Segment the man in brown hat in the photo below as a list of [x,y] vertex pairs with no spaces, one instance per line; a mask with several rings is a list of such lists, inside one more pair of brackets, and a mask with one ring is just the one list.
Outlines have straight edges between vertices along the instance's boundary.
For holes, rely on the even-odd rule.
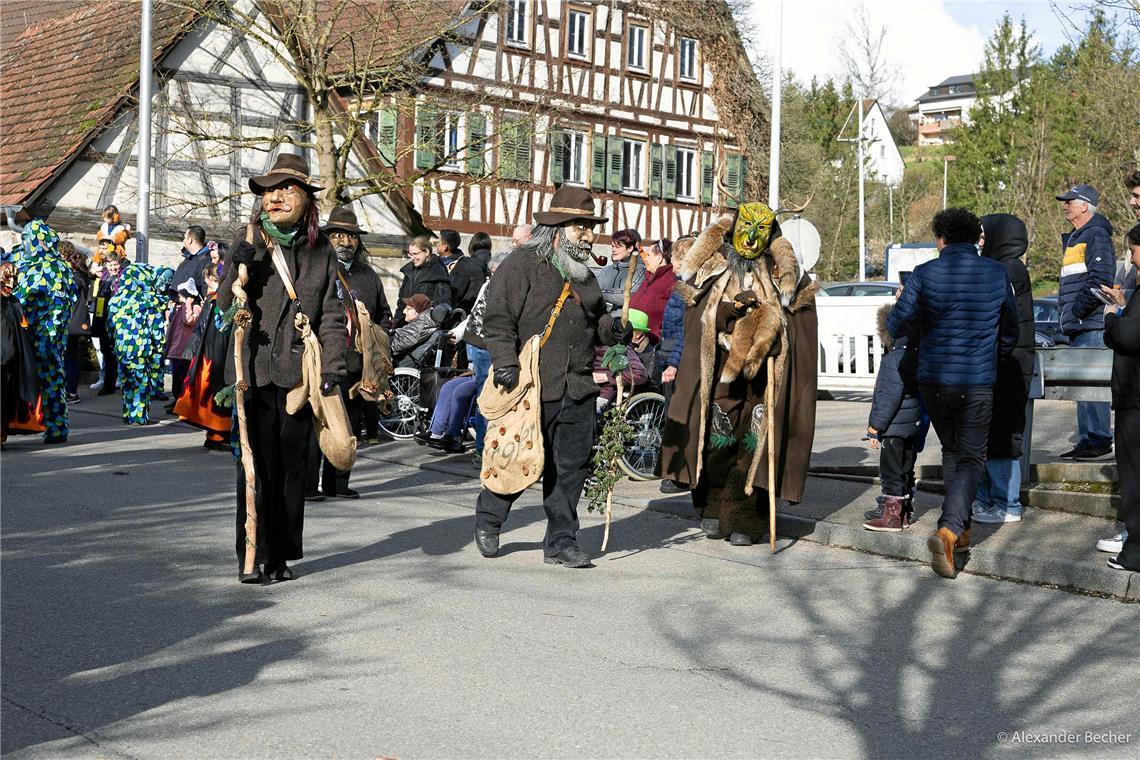
[[[286,411],[286,393],[302,381],[302,342],[294,324],[298,311],[303,312],[322,345],[321,392],[328,397],[345,381],[346,312],[337,295],[337,258],[332,245],[320,229],[315,193],[322,189],[310,180],[307,160],[296,154],[281,154],[269,174],[250,178],[248,187],[258,197],[248,235],[244,229],[231,247],[231,262],[217,296],[218,307],[225,312],[234,300],[232,287],[243,263],[250,279],[244,287],[253,321],[247,329],[246,379],[250,387],[245,398],[246,422],[256,479],[257,537],[257,563],[265,568],[245,575],[240,570],[245,551],[245,480],[243,466],[238,465],[238,505],[236,545],[240,580],[247,583],[293,579],[294,572],[285,561],[302,558],[305,464],[313,424],[311,407],[307,405],[292,415]],[[231,350],[226,381],[234,381],[233,354]]]
[[[355,213],[347,206],[337,206],[331,212],[328,221],[321,229],[333,245],[338,264],[336,290],[344,306],[348,327],[347,345],[345,354],[346,378],[340,388],[352,431],[359,433],[368,403],[362,396],[350,397],[348,390],[361,380],[365,358],[356,348],[361,323],[356,310],[356,302],[363,304],[371,321],[379,325],[392,317],[378,274],[367,262],[367,253],[359,237],[367,233],[358,226]],[[338,471],[322,454],[314,436],[310,444],[306,489],[306,500],[321,500],[325,497],[358,498],[360,494],[349,487],[350,471]]]
[[[578,568],[591,566],[589,558],[577,545],[577,505],[583,489],[594,438],[595,400],[599,390],[591,375],[596,346],[629,336],[617,319],[608,316],[600,288],[588,265],[595,237],[594,226],[606,220],[595,215],[592,195],[584,189],[563,187],[555,192],[548,211],[534,213],[535,225],[528,241],[514,248],[499,267],[488,286],[483,326],[485,343],[492,357],[493,382],[502,389],[514,389],[520,380],[519,355],[523,342],[544,332],[566,285],[570,291],[539,354],[544,454],[543,503],[548,522],[544,545],[545,562]],[[485,557],[495,557],[499,548],[499,533],[519,493],[502,496],[484,488],[477,500],[475,538],[476,546]],[[487,445],[494,445],[495,433],[488,431]]]

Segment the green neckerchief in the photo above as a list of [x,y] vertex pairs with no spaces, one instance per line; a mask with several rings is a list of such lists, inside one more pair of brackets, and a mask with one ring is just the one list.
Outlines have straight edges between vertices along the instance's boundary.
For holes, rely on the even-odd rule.
[[260,224],[265,233],[282,245],[292,247],[299,231],[299,227],[289,232],[284,232],[278,229],[274,223],[270,220],[268,213],[264,212],[260,216]]

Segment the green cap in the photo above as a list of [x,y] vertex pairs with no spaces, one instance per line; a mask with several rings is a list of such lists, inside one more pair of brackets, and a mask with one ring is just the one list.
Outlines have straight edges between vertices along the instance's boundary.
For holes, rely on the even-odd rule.
[[648,315],[643,311],[635,309],[630,309],[628,313],[629,323],[634,331],[643,332],[649,332]]

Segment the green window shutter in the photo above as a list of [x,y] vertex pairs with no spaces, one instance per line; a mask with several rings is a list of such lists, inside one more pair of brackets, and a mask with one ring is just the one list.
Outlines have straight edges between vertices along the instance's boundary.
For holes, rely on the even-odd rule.
[[513,180],[532,182],[533,146],[533,139],[534,135],[532,126],[519,121],[516,126],[515,155]]
[[564,140],[564,133],[557,129],[553,129],[548,132],[547,140],[550,166],[550,179],[553,186],[558,187],[564,183],[564,170],[567,152]]
[[700,151],[700,200],[703,205],[712,205],[712,194],[714,179],[714,159],[712,151]]
[[422,107],[417,110],[415,163],[416,169],[430,169],[438,164],[437,146],[439,114],[432,108]]
[[740,182],[739,186],[738,197],[741,203],[745,202],[745,197],[747,190],[747,180],[748,164],[746,156],[740,155]]
[[498,173],[501,179],[511,179],[515,174],[514,164],[516,157],[516,151],[515,144],[517,140],[518,123],[514,120],[503,119],[499,126],[499,150]]
[[485,160],[486,116],[480,112],[474,112],[467,115],[467,149],[466,170],[469,175],[481,177],[484,173]]
[[741,167],[741,156],[732,154],[726,154],[725,158],[726,162],[726,168],[725,187],[727,191],[727,196],[723,199],[723,205],[732,208],[738,207],[740,201],[742,184]]
[[676,146],[672,145],[668,145],[664,147],[664,158],[663,197],[667,200],[675,200],[677,196],[677,155]]
[[591,190],[606,191],[606,149],[607,143],[605,135],[595,132],[592,137],[591,146],[591,157],[592,155],[590,182]]
[[396,160],[397,152],[397,108],[393,105],[381,109],[378,114],[377,148],[384,165],[393,166]]
[[660,198],[662,195],[662,183],[663,167],[662,146],[653,142],[649,147],[650,167],[648,194],[650,198]]
[[612,192],[620,192],[622,185],[623,141],[619,136],[609,135],[607,139],[607,187]]

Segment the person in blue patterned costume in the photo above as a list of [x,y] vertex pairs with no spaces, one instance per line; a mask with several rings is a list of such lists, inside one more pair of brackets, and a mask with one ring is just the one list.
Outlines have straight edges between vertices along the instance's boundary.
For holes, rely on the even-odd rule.
[[21,304],[32,340],[40,384],[45,435],[44,442],[49,444],[66,443],[69,431],[68,412],[65,397],[65,380],[64,357],[72,308],[77,298],[70,267],[58,252],[59,235],[42,221],[37,219],[25,226],[22,236],[22,248],[16,261],[18,276],[14,294]]
[[171,302],[171,295],[174,291],[173,285],[174,270],[169,267],[157,267],[156,272],[156,281],[153,290],[152,308],[149,313],[153,316],[157,313],[163,320],[160,332],[157,337],[151,336],[156,350],[151,359],[152,398],[163,401],[170,400],[164,390],[164,371],[166,339],[167,310]]
[[145,264],[132,263],[124,270],[119,288],[109,302],[109,319],[113,331],[123,403],[123,420],[125,424],[149,425],[149,405],[153,395],[155,382],[155,356],[161,357],[165,334],[163,307],[164,297],[159,291],[159,275],[155,269]]

